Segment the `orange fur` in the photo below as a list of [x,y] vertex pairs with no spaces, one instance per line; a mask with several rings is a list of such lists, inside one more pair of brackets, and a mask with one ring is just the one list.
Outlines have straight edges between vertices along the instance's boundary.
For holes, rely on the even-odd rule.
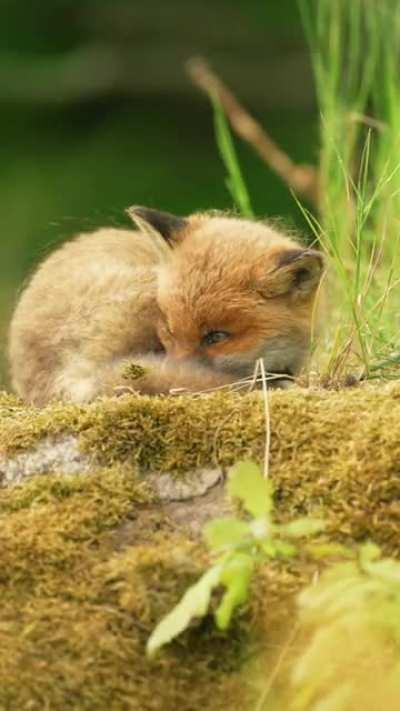
[[[322,260],[318,253],[303,248],[290,238],[265,224],[226,216],[202,214],[183,219],[143,208],[132,208],[130,213],[140,230],[101,229],[92,234],[84,234],[67,243],[44,261],[21,296],[11,324],[9,354],[13,383],[17,392],[28,401],[42,405],[53,399],[64,399],[79,402],[89,401],[99,395],[121,392],[127,386],[121,372],[127,361],[142,363],[149,371],[132,384],[138,391],[153,394],[180,387],[195,390],[227,383],[251,374],[256,358],[263,357],[267,371],[297,373],[307,351],[313,303],[322,268]],[[224,332],[224,340],[211,344],[204,337],[211,332]]]

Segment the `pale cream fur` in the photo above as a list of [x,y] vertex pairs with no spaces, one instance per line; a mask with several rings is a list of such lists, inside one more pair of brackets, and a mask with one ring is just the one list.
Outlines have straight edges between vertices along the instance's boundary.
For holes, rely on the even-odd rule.
[[[230,382],[252,371],[256,357],[264,357],[269,368],[298,370],[307,348],[314,295],[321,271],[320,258],[313,252],[310,256],[292,239],[261,223],[205,214],[188,217],[182,228],[167,235],[166,249],[146,231],[105,228],[90,234],[80,235],[53,253],[41,264],[20,298],[10,328],[9,358],[14,389],[27,401],[42,405],[53,399],[87,402],[99,395],[119,394],[127,389],[127,381],[122,376],[123,366],[130,361],[142,364],[148,372],[132,384],[138,391],[153,394],[181,387],[196,390]],[[227,342],[205,347],[202,339],[207,331],[228,331],[232,336]],[[307,278],[295,285],[294,274],[300,274],[301,267]],[[279,263],[284,254],[290,255],[288,265]],[[290,262],[292,252],[300,254]]]

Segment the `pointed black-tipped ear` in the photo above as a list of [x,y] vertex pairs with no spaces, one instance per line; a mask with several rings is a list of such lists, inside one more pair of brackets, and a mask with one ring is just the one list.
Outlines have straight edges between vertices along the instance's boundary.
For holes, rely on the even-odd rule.
[[133,206],[126,209],[127,214],[140,229],[147,225],[161,235],[168,242],[178,240],[188,223],[186,219],[168,213],[145,207],[139,206]]
[[299,296],[306,296],[315,291],[320,281],[324,268],[324,260],[322,255],[318,251],[310,249],[292,249],[283,251],[278,255],[274,268],[265,275],[262,289],[265,296],[274,296],[283,295],[291,292]]

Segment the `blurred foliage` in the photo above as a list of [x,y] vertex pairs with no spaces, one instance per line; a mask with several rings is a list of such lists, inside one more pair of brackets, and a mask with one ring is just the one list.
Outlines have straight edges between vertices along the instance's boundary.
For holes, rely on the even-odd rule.
[[[306,49],[295,0],[281,0],[280,4],[261,0],[249,4],[244,0],[171,1],[151,0],[141,4],[132,0],[34,0],[22,8],[20,3],[3,0],[0,9],[0,127],[2,139],[2,160],[0,164],[0,185],[3,207],[0,252],[0,344],[4,354],[5,328],[19,286],[38,260],[57,243],[80,230],[89,230],[99,225],[124,223],[123,208],[133,203],[155,206],[184,214],[201,208],[231,208],[231,199],[224,185],[224,170],[215,144],[211,112],[206,100],[192,87],[184,71],[184,61],[197,53],[205,54],[284,148],[296,161],[316,160],[317,132]],[[239,156],[257,215],[280,215],[301,223],[299,212],[285,186],[260,163],[247,146],[238,145]]]

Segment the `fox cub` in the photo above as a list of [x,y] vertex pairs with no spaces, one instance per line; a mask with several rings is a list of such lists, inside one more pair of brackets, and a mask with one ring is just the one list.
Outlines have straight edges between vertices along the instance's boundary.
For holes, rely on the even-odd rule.
[[148,394],[167,393],[175,387],[194,391],[233,382],[252,374],[256,359],[263,358],[267,372],[293,375],[297,373],[308,350],[314,299],[323,268],[323,259],[317,251],[305,248],[267,224],[212,213],[197,214],[184,218],[142,207],[128,209],[136,230],[106,228],[78,236],[50,255],[39,267],[19,300],[10,328],[9,357],[14,388],[25,400],[40,406],[56,398],[83,404],[97,396],[122,393],[127,384],[123,370],[129,362],[142,365],[145,371],[132,383],[136,391]]

